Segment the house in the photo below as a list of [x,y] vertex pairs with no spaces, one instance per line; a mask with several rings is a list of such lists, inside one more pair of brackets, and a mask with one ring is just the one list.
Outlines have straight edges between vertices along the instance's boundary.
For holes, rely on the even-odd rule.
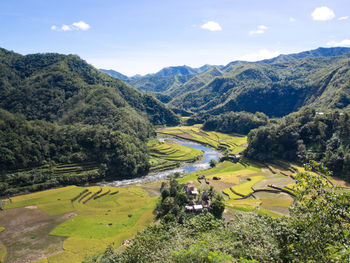
[[194,195],[194,196],[198,195],[198,191],[193,184],[188,184],[184,186],[184,189],[187,195]]
[[194,205],[193,208],[195,212],[201,212],[203,210],[203,206],[201,205]]
[[192,212],[194,209],[195,208],[191,205],[186,205],[185,208],[186,211],[188,211]]

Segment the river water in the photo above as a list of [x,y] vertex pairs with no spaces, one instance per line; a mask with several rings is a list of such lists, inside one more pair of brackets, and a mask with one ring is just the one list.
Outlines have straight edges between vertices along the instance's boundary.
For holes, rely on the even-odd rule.
[[190,173],[202,169],[208,168],[210,167],[209,163],[211,159],[218,161],[222,154],[216,150],[191,141],[179,140],[180,139],[168,138],[161,137],[157,139],[161,141],[167,140],[185,146],[187,146],[203,151],[203,156],[200,160],[193,163],[183,163],[181,167],[176,168],[160,172],[149,173],[148,175],[142,177],[136,178],[131,179],[119,180],[108,182],[101,183],[98,185],[109,186],[126,186],[141,183],[165,179],[169,175],[177,172],[182,173]]

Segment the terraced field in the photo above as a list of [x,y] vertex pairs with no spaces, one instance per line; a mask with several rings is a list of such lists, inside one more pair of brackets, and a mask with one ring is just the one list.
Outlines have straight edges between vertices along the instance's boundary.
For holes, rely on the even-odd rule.
[[193,126],[183,126],[171,128],[158,129],[157,133],[162,135],[171,136],[178,138],[190,140],[204,144],[212,147],[216,149],[223,150],[227,151],[228,154],[234,154],[238,153],[242,151],[246,148],[247,141],[247,137],[243,136],[232,136],[230,135],[212,131],[208,132],[201,130],[202,125],[195,125]]
[[[6,228],[0,234],[0,238],[7,249],[7,260],[11,262],[18,259],[30,261],[42,258],[39,262],[80,262],[87,255],[102,251],[112,242],[116,247],[120,246],[123,240],[129,238],[152,222],[153,218],[153,211],[157,197],[151,198],[146,191],[138,187],[117,188],[113,187],[82,187],[70,186],[11,198],[11,202],[6,203],[5,210],[0,213],[0,224]],[[0,243],[0,257],[4,254]],[[27,253],[28,249],[32,253]]]
[[185,162],[192,162],[197,160],[203,155],[202,151],[195,149],[191,147],[184,146],[174,143],[167,141],[162,142],[157,140],[152,140],[146,145],[149,147],[151,156],[162,159],[170,161]]
[[[271,186],[283,188],[289,184],[294,183],[294,180],[289,176],[293,174],[285,167],[271,164],[247,163],[234,163],[225,161],[220,163],[214,168],[206,170],[201,170],[178,179],[180,183],[190,182],[196,185],[198,188],[203,190],[211,186],[218,191],[224,194],[226,206],[235,210],[247,212],[256,212],[276,217],[289,214],[288,207],[293,203],[293,198],[288,194],[272,188]],[[288,171],[290,172],[290,175],[286,175]],[[206,179],[198,179],[204,177]],[[247,194],[250,197],[246,198]]]

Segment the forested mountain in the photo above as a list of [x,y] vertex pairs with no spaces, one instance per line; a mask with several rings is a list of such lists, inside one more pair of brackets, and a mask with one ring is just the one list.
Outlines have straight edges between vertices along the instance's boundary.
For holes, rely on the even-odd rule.
[[204,66],[198,69],[194,69],[184,66],[166,68],[157,73],[126,80],[130,85],[144,92],[149,92],[160,100],[179,112],[183,111],[198,113],[218,114],[231,111],[263,112],[271,117],[280,117],[298,110],[303,106],[311,104],[317,108],[345,108],[349,103],[349,74],[350,48],[336,47],[334,48],[320,48],[295,54],[283,55],[270,59],[256,62],[234,61],[224,66]]
[[[119,131],[114,131],[102,125],[85,125],[81,124],[61,125],[44,121],[26,121],[23,116],[15,115],[4,110],[0,109],[0,196],[9,195],[20,192],[35,191],[57,186],[88,183],[109,179],[117,179],[144,175],[148,172],[149,166],[148,149],[143,141]],[[58,166],[63,164],[62,168],[58,169]]]
[[290,161],[296,161],[304,163],[310,160],[316,160],[322,162],[337,175],[348,181],[350,180],[350,118],[349,111],[343,111],[335,110],[323,112],[317,112],[313,109],[306,109],[293,113],[275,122],[251,131],[248,136],[249,145],[244,154],[249,158],[261,161],[276,159],[281,158]]
[[311,105],[317,108],[344,108],[348,106],[350,101],[350,52],[341,56],[331,57],[310,57],[283,62],[261,63],[237,63],[229,66],[229,72],[225,72],[226,68],[222,68],[223,76],[216,77],[198,89],[186,93],[181,96],[175,98],[169,103],[171,107],[182,109],[188,111],[215,114],[232,111],[262,112],[270,116],[279,117],[298,110],[305,105]]
[[141,94],[117,79],[110,77],[89,65],[78,57],[73,55],[45,54],[37,54],[24,56],[0,49],[0,84],[0,107],[14,113],[21,113],[29,120],[41,119],[49,121],[57,121],[64,124],[79,122],[90,124],[105,124],[116,130],[123,129],[128,125],[133,130],[138,127],[148,126],[143,117],[147,117],[154,124],[166,124],[173,125],[178,123],[178,118],[160,103],[149,96]]
[[[81,183],[91,180],[91,175],[86,176],[80,175],[74,179],[70,178],[64,180],[60,177],[56,178],[52,168],[46,171],[44,176],[38,172],[30,175],[26,172],[18,174],[16,169],[29,169],[48,164],[52,167],[58,164],[80,162],[94,162],[99,171],[92,176],[95,180],[106,177],[115,178],[130,177],[144,175],[148,170],[148,155],[145,141],[155,134],[152,124],[159,125],[175,125],[179,124],[179,118],[170,110],[166,108],[163,104],[147,94],[142,94],[121,81],[101,72],[74,55],[46,54],[22,55],[2,49],[0,49],[0,169],[1,176],[0,183],[5,182],[14,187],[24,185],[19,183],[12,184],[19,176],[27,185],[27,190],[34,190],[28,186],[42,184],[44,179],[52,183],[43,185],[41,189],[70,182]],[[12,177],[6,176],[11,172]]]
[[124,80],[132,86],[137,89],[141,91],[148,92],[164,92],[168,93],[168,90],[175,89],[179,87],[183,84],[192,79],[196,75],[200,74],[209,70],[217,67],[210,65],[205,65],[199,68],[193,68],[185,65],[183,66],[177,66],[164,68],[158,72],[153,74],[148,74],[144,76],[136,76],[125,79],[123,74],[118,76],[119,73],[115,71],[113,72],[108,70],[100,69],[104,72],[110,75],[110,76],[119,78]]

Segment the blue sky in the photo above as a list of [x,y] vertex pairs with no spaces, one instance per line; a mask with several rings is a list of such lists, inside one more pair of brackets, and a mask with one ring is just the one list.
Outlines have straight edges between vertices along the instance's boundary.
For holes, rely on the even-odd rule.
[[239,59],[252,61],[272,57],[282,53],[290,53],[330,46],[350,46],[350,0],[344,0],[263,0],[112,0],[0,0],[0,47],[24,54],[44,52],[52,52],[68,54],[76,54],[98,68],[114,69],[126,75],[143,74],[155,72],[166,66],[187,65],[196,67],[206,64],[226,64]]

